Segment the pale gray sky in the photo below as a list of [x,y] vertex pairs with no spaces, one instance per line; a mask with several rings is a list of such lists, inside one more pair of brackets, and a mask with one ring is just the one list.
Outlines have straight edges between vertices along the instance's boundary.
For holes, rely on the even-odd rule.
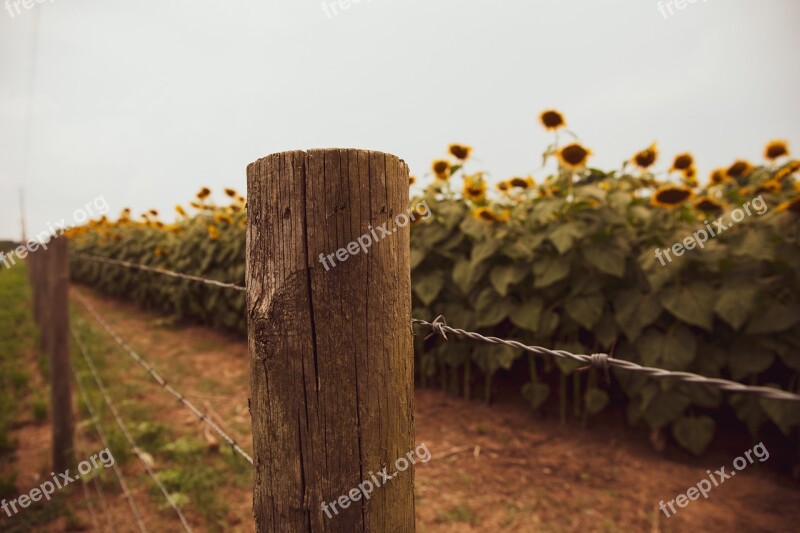
[[[164,0],[157,2],[110,0],[47,0],[17,14],[1,9],[0,18],[0,238],[19,236],[17,188],[25,186],[29,234],[38,232],[101,195],[116,213],[126,205],[139,212],[152,207],[171,213],[175,203],[186,203],[201,186],[245,188],[246,164],[271,152],[317,147],[354,147],[389,151],[407,160],[413,172],[422,175],[451,141],[472,144],[481,166],[500,179],[536,169],[549,138],[536,122],[539,111],[552,106],[565,112],[570,126],[594,152],[593,166],[614,167],[656,139],[665,158],[687,149],[697,154],[701,175],[740,156],[760,160],[763,144],[773,137],[789,139],[792,150],[800,154],[800,63],[796,60],[800,44],[800,3],[796,0],[697,0],[665,19],[654,0],[363,0],[329,18],[318,0]],[[30,88],[35,21],[38,16],[38,55],[34,87]],[[30,162],[26,176],[26,130],[31,109]]]

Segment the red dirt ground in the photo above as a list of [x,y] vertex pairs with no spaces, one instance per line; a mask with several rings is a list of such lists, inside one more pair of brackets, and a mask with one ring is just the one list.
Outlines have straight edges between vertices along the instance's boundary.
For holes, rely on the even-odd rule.
[[[641,431],[628,428],[618,420],[597,418],[586,429],[533,415],[523,403],[514,401],[492,406],[466,401],[432,390],[416,390],[416,439],[430,449],[432,460],[416,468],[417,531],[424,533],[503,531],[579,532],[795,531],[800,519],[800,486],[781,473],[754,464],[710,492],[708,499],[691,502],[670,519],[658,510],[658,501],[672,499],[706,477],[706,469],[730,468],[734,455],[719,450],[696,459],[670,448],[662,455],[652,449]],[[72,287],[86,297],[123,338],[203,409],[209,409],[217,420],[232,421],[227,429],[249,450],[247,402],[248,391],[246,343],[229,335],[197,326],[164,326],[163,318],[127,303],[102,299],[85,287]],[[178,426],[181,434],[202,435],[202,429],[191,415],[149,381],[141,367],[130,367],[124,377],[136,386],[130,401],[147,402],[157,408],[158,419]],[[24,423],[14,431],[21,444],[17,452],[18,487],[29,486],[35,473],[47,463],[49,432],[45,424]],[[128,479],[138,479],[135,495],[141,503],[151,530],[176,532],[179,525],[172,515],[149,507],[141,468],[133,461],[124,469]],[[231,504],[225,531],[252,531],[250,492],[221,486],[218,495]],[[122,494],[113,494],[112,512],[133,527]],[[74,494],[70,499],[79,521],[89,523],[81,498]],[[189,519],[196,531],[210,530],[196,516]],[[65,531],[64,520],[50,524],[46,531]],[[92,319],[72,297],[75,307],[86,322]]]

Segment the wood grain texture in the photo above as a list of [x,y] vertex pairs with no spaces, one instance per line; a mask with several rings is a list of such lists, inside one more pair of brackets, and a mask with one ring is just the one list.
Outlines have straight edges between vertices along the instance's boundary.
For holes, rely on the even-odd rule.
[[335,501],[387,466],[392,473],[395,460],[413,449],[413,351],[410,324],[411,303],[409,227],[401,228],[356,254],[326,271],[318,256],[334,253],[386,221],[392,229],[395,215],[408,209],[408,166],[395,155],[346,148],[275,153],[248,166],[247,295],[251,398],[255,466],[254,513],[258,532],[414,531],[413,469],[407,470],[373,491],[370,498],[356,501],[329,518],[322,510],[321,503]]

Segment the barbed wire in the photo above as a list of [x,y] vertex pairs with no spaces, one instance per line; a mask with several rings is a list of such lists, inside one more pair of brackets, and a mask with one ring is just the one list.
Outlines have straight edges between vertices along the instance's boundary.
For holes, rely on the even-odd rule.
[[91,254],[77,253],[72,255],[75,257],[83,258],[103,263],[131,268],[164,275],[176,278],[203,283],[208,285],[245,292],[247,289],[243,286],[202,277],[177,272],[157,267],[153,267],[121,260],[108,258]]
[[[88,398],[86,391],[72,362],[70,362],[70,367],[84,403],[86,406],[93,424],[100,438],[102,444],[106,449],[110,449],[110,445],[107,437],[101,426],[95,410]],[[138,528],[142,533],[146,533],[147,531],[140,513],[119,467],[115,461],[112,467],[134,515]],[[111,516],[106,506],[105,509],[109,522],[111,522]],[[95,486],[98,487],[98,494],[100,494],[99,484]]]
[[91,305],[83,296],[76,292],[74,294],[94,318],[101,326],[134,361],[144,368],[157,383],[166,391],[172,395],[184,406],[188,409],[202,422],[208,426],[214,431],[237,453],[243,457],[252,465],[253,461],[252,457],[239,446],[234,439],[223,430],[206,414],[198,409],[195,405],[166,381],[153,367],[128,345]]
[[171,496],[150,465],[147,459],[144,457],[141,449],[134,438],[129,431],[120,414],[117,410],[90,356],[86,347],[73,329],[72,334],[96,384],[104,400],[123,435],[131,446],[132,450],[144,467],[146,471],[161,491],[167,501],[179,517],[185,531],[190,532],[192,531],[184,515]]
[[[89,512],[91,522],[94,530],[99,530],[98,524],[94,510],[94,507],[91,501],[90,495],[87,486],[91,481],[87,482],[85,479],[81,479],[81,485],[83,494],[87,504],[87,509]],[[86,456],[83,453],[82,456]]]
[[108,523],[109,531],[113,532],[116,531],[116,525],[113,520],[109,509],[105,500],[101,486],[100,480],[102,473],[98,476],[93,479],[95,488],[106,518],[106,520]]
[[670,371],[662,369],[642,366],[632,362],[614,358],[604,353],[588,355],[582,354],[574,354],[561,350],[552,350],[542,347],[525,345],[517,341],[512,341],[451,327],[447,325],[444,317],[440,315],[432,322],[412,318],[412,324],[418,325],[430,328],[433,334],[439,335],[446,341],[448,333],[491,344],[502,345],[532,353],[540,356],[547,355],[559,358],[564,358],[590,365],[605,371],[610,367],[616,367],[657,378],[668,378],[683,382],[715,386],[725,391],[757,395],[769,399],[792,401],[800,401],[800,395],[777,389],[766,387],[746,385],[736,382],[719,378],[711,378],[688,372]]

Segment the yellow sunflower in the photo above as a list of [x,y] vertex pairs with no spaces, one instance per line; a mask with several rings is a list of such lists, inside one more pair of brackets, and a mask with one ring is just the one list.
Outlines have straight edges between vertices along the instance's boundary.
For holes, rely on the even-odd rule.
[[764,182],[756,188],[755,194],[763,192],[777,192],[781,190],[782,186],[781,182],[773,178]]
[[632,161],[635,165],[642,169],[647,169],[655,163],[658,157],[658,152],[656,143],[654,142],[647,148],[637,153],[633,156]]
[[187,214],[187,213],[181,205],[176,205],[175,210],[177,213],[183,217],[189,216]]
[[154,217],[158,217],[158,211],[155,209],[150,209],[148,213]]
[[526,178],[517,177],[511,178],[508,182],[509,187],[518,188],[524,190],[531,188],[535,186],[535,180],[530,175]]
[[510,188],[510,183],[507,181],[502,181],[498,183],[497,182],[496,187],[497,189],[502,192],[507,192]]
[[208,233],[209,237],[213,240],[218,239],[220,235],[217,229],[214,225],[208,225],[207,228]]
[[232,198],[235,198],[238,194],[234,189],[230,188],[225,188],[224,191],[224,193],[228,196]]
[[562,114],[555,110],[544,110],[540,115],[540,120],[542,124],[546,129],[551,130],[556,130],[567,125]]
[[794,198],[788,201],[781,203],[776,209],[776,211],[781,212],[789,211],[795,214],[800,215],[800,194]]
[[197,193],[196,197],[201,200],[203,200],[209,196],[210,196],[211,192],[209,188],[205,187],[204,187]]
[[737,178],[746,176],[752,172],[755,168],[748,161],[744,160],[736,160],[726,171],[727,175],[733,178]]
[[415,184],[416,182],[416,177],[414,176],[410,176],[409,179],[409,186]]
[[462,195],[466,198],[474,202],[482,201],[485,197],[487,185],[480,175],[476,176],[465,176],[464,181],[464,185],[462,191]]
[[701,196],[696,199],[692,204],[695,209],[706,212],[713,213],[717,213],[723,211],[723,206],[715,200],[708,196]]
[[783,156],[789,155],[788,142],[784,140],[772,140],[765,146],[764,155],[765,158],[771,161],[773,161]]
[[495,222],[507,220],[507,211],[499,215],[490,208],[486,207],[479,207],[473,211],[473,215],[477,218],[489,222]]
[[456,144],[451,144],[449,147],[449,153],[458,159],[462,161],[468,159],[470,154],[472,150],[472,147],[466,145]]
[[234,221],[233,220],[229,215],[222,213],[217,212],[214,216],[215,221],[219,224],[223,223],[230,224]]
[[779,181],[781,181],[788,176],[800,170],[800,160],[793,160],[788,163],[776,172],[774,178]]
[[449,161],[443,160],[435,160],[432,164],[432,169],[436,177],[440,179],[449,179],[450,175],[451,166]]
[[694,160],[692,155],[688,152],[686,153],[678,154],[675,158],[671,167],[669,171],[683,171],[690,168],[694,165]]
[[203,209],[203,205],[197,202],[193,202],[190,202],[190,206],[196,209]]
[[558,153],[558,158],[562,165],[571,169],[580,169],[585,167],[588,158],[591,154],[591,151],[577,143],[572,143],[560,149]]
[[673,208],[692,198],[694,195],[693,191],[688,187],[675,185],[664,185],[657,190],[651,199],[651,204],[660,207]]
[[726,169],[722,168],[718,168],[713,171],[710,175],[709,180],[711,185],[719,185],[729,180],[731,178],[727,173]]

